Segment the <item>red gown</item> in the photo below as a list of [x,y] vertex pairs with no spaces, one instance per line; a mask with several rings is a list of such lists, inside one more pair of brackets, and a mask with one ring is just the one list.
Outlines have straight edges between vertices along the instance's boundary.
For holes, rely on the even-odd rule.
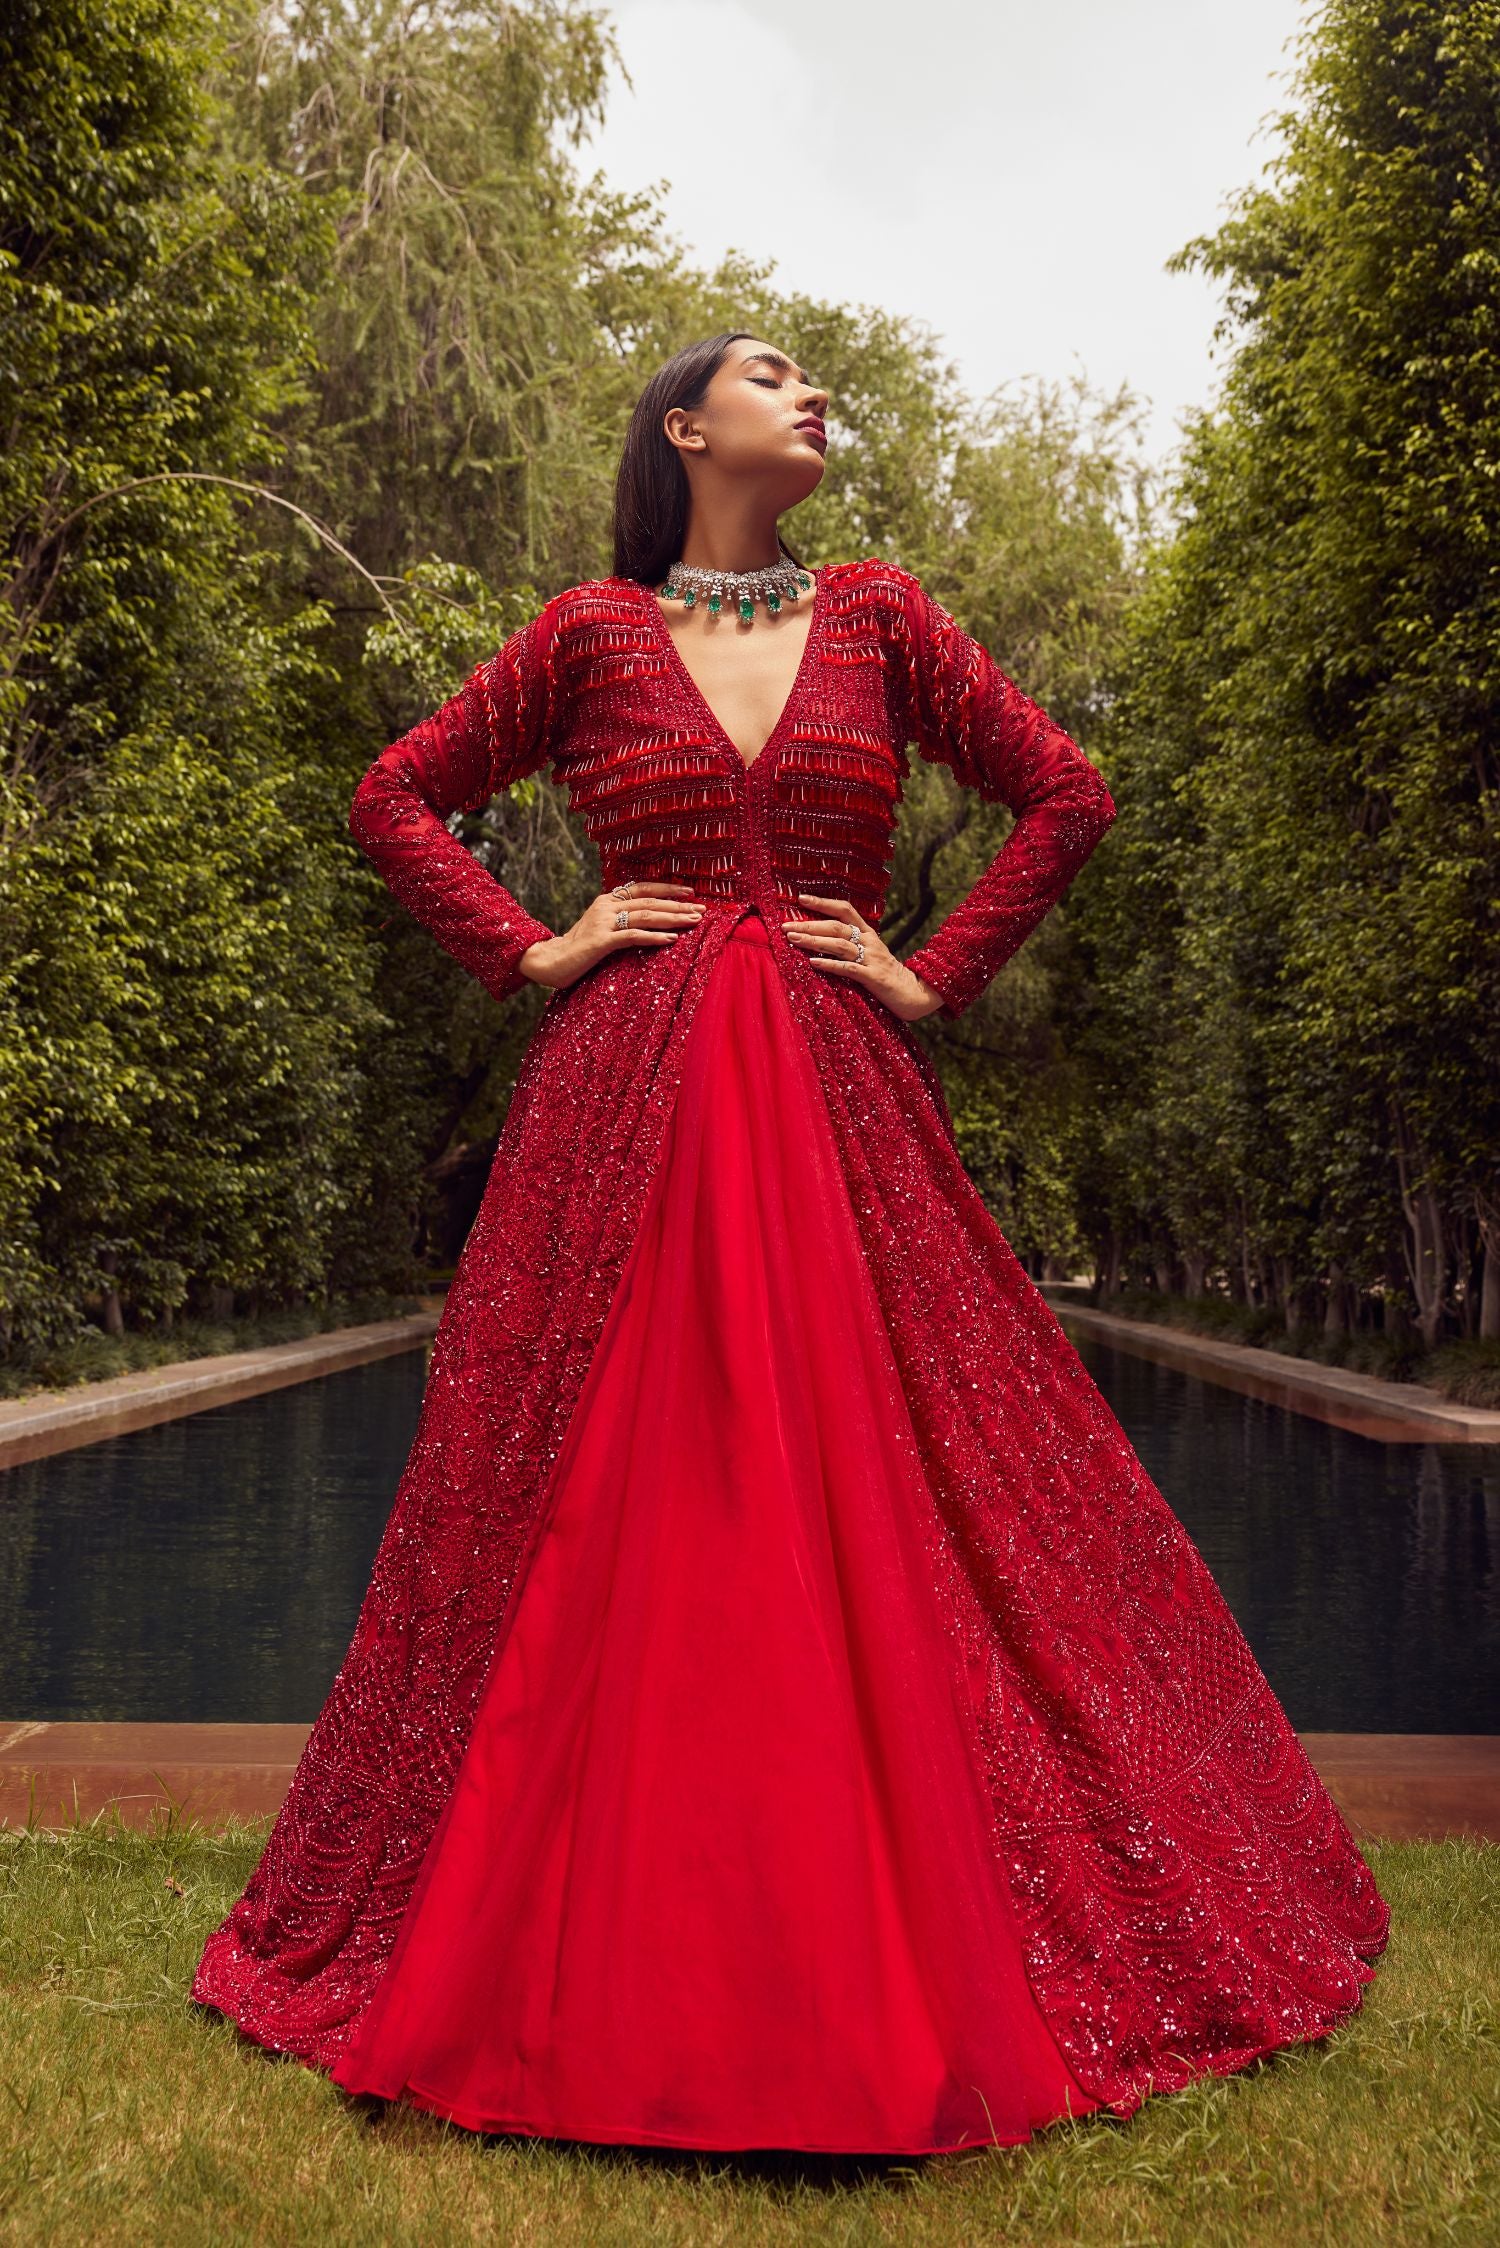
[[543,1009],[437,1335],[418,1428],[350,1646],[246,1892],[205,1946],[191,1994],[350,2090],[403,2098],[469,2127],[594,2141],[904,2153],[1022,2140],[1056,2118],[1140,2101],[1332,2029],[1356,2008],[1387,1937],[1389,1910],[1205,1566],[962,1169],[941,1087],[920,1040],[869,993],[810,964],[780,931],[801,890],[848,898],[876,925],[910,746],[1017,815],[991,866],[910,964],[960,1014],[1058,897],[1115,815],[1098,770],[906,571],[876,560],[822,569],[798,678],[767,745],[748,767],[691,682],[650,588],[614,577],[562,593],[361,780],[350,822],[393,892],[499,998],[518,987],[524,949],[548,934],[450,832],[445,818],[550,763],[600,850],[601,880],[686,879],[712,908],[671,946],[616,951]]

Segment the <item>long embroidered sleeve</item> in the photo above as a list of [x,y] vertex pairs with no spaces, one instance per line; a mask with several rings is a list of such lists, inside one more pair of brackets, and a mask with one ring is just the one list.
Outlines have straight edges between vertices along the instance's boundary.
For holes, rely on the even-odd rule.
[[498,1000],[527,982],[518,965],[526,949],[553,936],[451,831],[446,821],[453,812],[478,810],[510,784],[540,769],[551,755],[557,701],[552,656],[558,609],[554,601],[508,639],[437,711],[379,753],[357,786],[349,812],[350,831],[398,902]]
[[943,997],[943,1014],[956,1018],[975,1000],[1064,892],[1117,814],[1103,777],[1067,733],[1005,675],[991,657],[913,577],[906,581],[904,611],[907,650],[907,724],[923,757],[949,766],[959,781],[990,801],[1003,801],[1017,815],[1011,834],[959,905],[905,964]]

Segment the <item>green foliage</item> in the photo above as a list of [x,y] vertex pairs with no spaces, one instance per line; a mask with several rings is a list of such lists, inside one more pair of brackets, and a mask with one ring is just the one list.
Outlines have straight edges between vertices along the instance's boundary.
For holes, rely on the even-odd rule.
[[[1307,35],[1299,107],[1286,118],[1274,183],[1247,195],[1221,233],[1179,254],[1226,283],[1237,346],[1219,413],[1192,428],[1176,501],[1178,524],[1129,623],[1110,727],[1109,759],[1123,809],[1089,904],[1101,995],[1093,1048],[1112,1109],[1097,1230],[1138,1266],[1219,1270],[1249,1299],[1274,1299],[1289,1320],[1351,1288],[1413,1310],[1429,1347],[1444,1329],[1500,1320],[1500,1209],[1494,1181],[1500,1126],[1500,820],[1496,756],[1500,630],[1500,10],[1489,0],[1336,0]],[[1486,1238],[1492,1271],[1485,1315],[1479,1286]]]
[[7,442],[0,456],[0,522],[4,522],[8,598],[0,610],[8,775],[35,774],[49,803],[67,796],[74,763],[146,716],[161,685],[165,650],[180,619],[213,597],[233,538],[233,504],[224,488],[175,476],[245,473],[264,446],[264,425],[299,392],[309,373],[306,316],[323,240],[308,206],[268,170],[216,164],[206,152],[199,74],[207,58],[200,11],[183,0],[115,0],[108,7],[18,1],[0,30],[0,314],[6,345],[1,373]]
[[[0,498],[7,572],[0,645],[0,1332],[19,1351],[60,1346],[82,1317],[149,1330],[175,1307],[409,1287],[436,1234],[435,1165],[499,1129],[540,994],[496,1005],[392,905],[345,831],[360,771],[558,587],[604,572],[619,439],[645,374],[690,337],[748,326],[791,348],[831,391],[835,442],[823,483],[788,528],[810,562],[880,552],[913,568],[1106,768],[1122,816],[1068,898],[961,1024],[928,1024],[969,1166],[1031,1269],[1231,1291],[1289,1331],[1380,1326],[1390,1352],[1500,1328],[1500,930],[1496,798],[1500,0],[1335,0],[1312,28],[1276,174],[1182,257],[1224,284],[1235,351],[1220,409],[1193,425],[1168,509],[1142,462],[1135,399],[1046,384],[970,402],[931,333],[884,310],[792,295],[739,253],[700,273],[668,236],[652,195],[617,196],[573,161],[617,57],[606,11],[572,0],[477,10],[469,0],[17,2],[0,27]],[[897,840],[886,936],[904,951],[954,905],[1006,834],[1009,816],[915,762]],[[529,780],[465,823],[465,840],[552,927],[568,926],[598,883],[593,851],[555,788]]]
[[589,283],[624,259],[649,260],[655,253],[630,204],[579,192],[564,146],[599,114],[612,43],[599,13],[567,0],[535,0],[528,8],[477,9],[463,0],[298,1],[237,6],[225,65],[226,145],[327,211],[337,235],[332,267],[315,309],[320,378],[306,414],[286,429],[294,496],[309,495],[371,570],[398,573],[424,553],[477,569],[494,587],[593,574],[607,498],[608,445],[618,419],[618,378],[606,367]]
[[359,1171],[349,1098],[371,1010],[368,974],[325,837],[344,810],[326,772],[297,753],[324,614],[283,594],[276,568],[250,544],[226,477],[250,483],[267,449],[266,422],[299,396],[308,374],[306,316],[322,238],[315,214],[265,167],[227,166],[210,152],[201,76],[211,57],[199,11],[176,0],[123,0],[113,7],[18,7],[0,35],[0,299],[4,308],[7,447],[0,482],[6,546],[3,897],[0,901],[0,1228],[6,1329],[21,1344],[66,1331],[91,1299],[108,1325],[184,1302],[191,1281],[265,1292],[318,1288]]

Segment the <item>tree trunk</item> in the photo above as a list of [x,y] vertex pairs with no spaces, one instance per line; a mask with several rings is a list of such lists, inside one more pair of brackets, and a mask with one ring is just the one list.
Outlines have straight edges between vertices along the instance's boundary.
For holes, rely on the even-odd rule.
[[1481,1190],[1475,1195],[1475,1214],[1482,1243],[1482,1268],[1478,1328],[1480,1339],[1500,1340],[1500,1200],[1493,1200]]
[[1383,1333],[1392,1340],[1405,1340],[1413,1330],[1406,1295],[1406,1273],[1404,1260],[1400,1247],[1392,1241],[1386,1255],[1386,1287],[1381,1299],[1381,1320]]
[[1398,1103],[1392,1103],[1395,1153],[1402,1208],[1406,1224],[1404,1247],[1408,1273],[1417,1308],[1417,1322],[1425,1346],[1430,1349],[1437,1343],[1447,1291],[1448,1249],[1439,1201],[1434,1189],[1425,1181],[1423,1157]]
[[1330,1260],[1325,1307],[1322,1325],[1325,1337],[1333,1338],[1344,1335],[1348,1330],[1346,1287],[1343,1265],[1338,1259]]
[[[108,1281],[103,1289],[102,1316],[104,1332],[114,1338],[122,1338],[125,1332],[122,1301],[118,1289]],[[117,1257],[114,1249],[100,1252],[98,1261],[105,1274],[113,1274],[116,1269]]]
[[1252,1266],[1247,1219],[1243,1195],[1241,1201],[1241,1262],[1243,1293],[1243,1302],[1248,1306],[1253,1306],[1257,1300]]
[[1480,1274],[1480,1258],[1472,1213],[1468,1208],[1450,1209],[1447,1213],[1449,1237],[1452,1245],[1449,1266],[1455,1280],[1453,1295],[1461,1335],[1467,1339],[1476,1336]]

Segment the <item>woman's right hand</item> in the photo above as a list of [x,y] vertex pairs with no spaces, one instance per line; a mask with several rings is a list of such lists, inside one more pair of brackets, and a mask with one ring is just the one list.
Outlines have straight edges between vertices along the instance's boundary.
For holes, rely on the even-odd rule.
[[[556,990],[568,988],[601,959],[618,948],[667,947],[682,931],[698,924],[705,909],[687,882],[635,881],[626,897],[611,891],[598,894],[569,930],[544,942],[533,944],[519,957],[519,970],[528,980]],[[622,908],[628,912],[628,927],[621,929],[615,924]]]

